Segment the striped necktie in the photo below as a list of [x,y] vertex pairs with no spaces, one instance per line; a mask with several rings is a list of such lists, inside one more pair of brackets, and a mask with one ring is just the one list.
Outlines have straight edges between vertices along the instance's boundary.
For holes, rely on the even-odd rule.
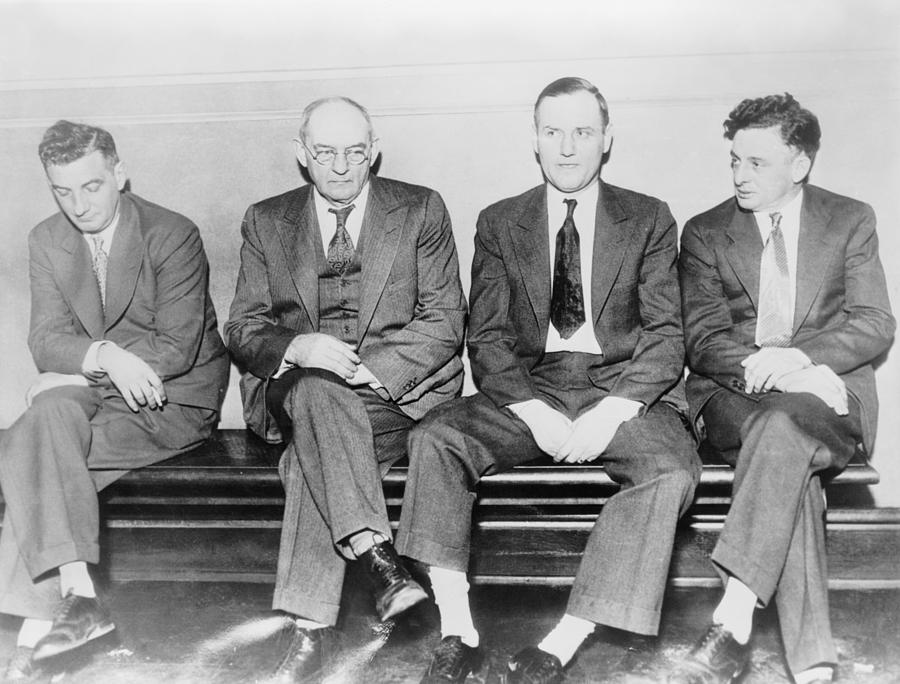
[[761,259],[759,302],[756,332],[756,344],[760,347],[781,347],[788,346],[792,336],[791,284],[784,238],[781,228],[781,214],[776,212],[769,215],[772,227],[764,247]]
[[102,304],[104,309],[106,304],[106,283],[108,263],[108,256],[104,248],[104,242],[102,237],[98,236],[91,236],[93,247],[93,254],[92,265],[99,289]]

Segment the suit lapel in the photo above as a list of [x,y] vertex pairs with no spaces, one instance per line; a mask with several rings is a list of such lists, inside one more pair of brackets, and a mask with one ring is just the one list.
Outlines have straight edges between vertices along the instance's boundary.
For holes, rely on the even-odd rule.
[[360,244],[364,241],[362,260],[360,303],[358,317],[357,339],[361,343],[371,323],[377,304],[381,297],[396,256],[408,212],[408,207],[403,199],[389,192],[373,175],[369,178],[369,194],[360,237]]
[[120,216],[109,255],[106,286],[105,329],[110,329],[123,314],[133,297],[142,266],[144,251],[144,242],[139,223],[137,210],[127,195],[122,195],[120,206]]
[[740,211],[735,200],[733,219],[725,231],[731,243],[725,250],[726,257],[752,302],[754,309],[758,309],[759,279],[759,271],[763,245],[753,213]]
[[592,254],[591,313],[595,324],[598,320],[621,267],[628,242],[629,234],[626,212],[611,189],[601,182],[595,217],[594,236]]
[[70,224],[67,219],[60,215],[60,226],[61,236],[57,244],[58,248],[55,259],[64,296],[68,299],[70,306],[86,332],[94,339],[102,339],[104,335],[104,319],[99,290],[93,271],[90,250],[81,233]]
[[805,191],[801,209],[796,281],[796,293],[793,330],[798,330],[809,313],[816,296],[823,284],[829,261],[833,258],[836,239],[834,232],[828,230],[829,216],[809,187]]
[[532,191],[523,203],[523,210],[516,223],[509,225],[509,240],[513,247],[526,292],[534,312],[542,338],[542,346],[546,341],[547,327],[549,323],[552,276],[547,213],[547,193],[543,185]]
[[288,205],[283,216],[276,220],[276,229],[289,266],[289,274],[297,290],[301,302],[313,329],[318,329],[318,314],[319,308],[318,291],[317,252],[322,250],[321,235],[316,214],[312,186],[308,185],[297,192]]

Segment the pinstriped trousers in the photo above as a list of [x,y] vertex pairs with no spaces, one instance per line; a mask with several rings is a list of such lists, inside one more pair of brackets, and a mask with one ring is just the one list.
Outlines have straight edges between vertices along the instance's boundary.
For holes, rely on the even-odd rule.
[[279,464],[286,500],[277,569],[273,608],[325,624],[336,624],[348,558],[342,553],[343,541],[352,534],[367,528],[392,538],[381,481],[391,465],[406,454],[407,433],[415,422],[393,403],[383,399],[368,387],[351,387],[333,373],[316,369],[295,369],[270,385],[267,399],[271,412],[278,418],[289,421],[292,435]]
[[[657,633],[677,521],[690,505],[701,469],[694,443],[675,408],[657,403],[642,415],[623,424],[599,460],[622,488],[607,501],[590,535],[568,602],[567,613],[598,623],[643,634]],[[410,467],[396,543],[398,552],[432,566],[464,571],[468,569],[472,510],[480,476],[504,471],[543,456],[526,425],[508,409],[498,407],[486,396],[480,394],[451,401],[431,411],[409,436]],[[562,363],[545,364],[532,374],[539,397],[571,418],[579,416],[606,396],[606,392],[592,384],[576,356],[561,355]]]

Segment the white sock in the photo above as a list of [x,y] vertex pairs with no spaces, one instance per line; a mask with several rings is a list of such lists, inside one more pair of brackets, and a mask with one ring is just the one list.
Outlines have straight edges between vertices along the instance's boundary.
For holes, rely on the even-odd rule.
[[352,535],[348,538],[347,542],[351,549],[354,556],[359,557],[375,545],[389,540],[382,534],[369,529],[365,529]]
[[441,632],[442,638],[453,635],[461,637],[463,643],[471,647],[477,647],[480,641],[478,633],[475,628],[471,614],[468,595],[469,585],[465,572],[436,567],[430,567],[428,571],[441,620]]
[[52,627],[53,622],[50,620],[44,620],[33,618],[26,618],[23,622],[18,634],[17,641],[17,646],[21,647],[34,648],[38,641],[49,632]]
[[595,623],[566,613],[555,628],[538,644],[538,648],[559,658],[561,664],[565,667],[586,638],[595,630]]
[[64,564],[59,567],[60,583],[61,596],[65,597],[70,590],[77,595],[90,598],[95,598],[96,594],[94,586],[87,569],[87,564],[84,562],[73,562]]
[[725,592],[723,597],[713,614],[714,623],[720,624],[731,633],[736,641],[741,644],[746,644],[749,640],[752,628],[752,623],[754,611],[757,604],[758,598],[749,587],[735,577],[729,577],[726,583]]
[[292,620],[298,628],[311,630],[328,628],[328,625],[304,618],[296,617]]
[[823,679],[829,681],[833,680],[833,668],[828,666],[817,666],[792,675],[795,683],[796,684],[805,684],[816,679]]

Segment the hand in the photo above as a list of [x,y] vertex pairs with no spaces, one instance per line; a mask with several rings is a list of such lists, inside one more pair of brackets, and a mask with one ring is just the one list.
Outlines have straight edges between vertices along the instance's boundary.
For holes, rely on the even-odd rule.
[[849,411],[847,390],[844,381],[827,366],[818,365],[808,367],[783,376],[775,388],[784,392],[805,392],[810,393],[818,397],[834,410],[837,415],[847,415]]
[[346,380],[352,377],[356,374],[360,360],[353,347],[329,335],[321,333],[299,334],[292,340],[285,353],[284,360],[298,367],[311,368],[318,368],[335,373]]
[[133,412],[138,412],[141,406],[147,406],[152,409],[161,408],[167,399],[162,381],[154,370],[138,356],[108,341],[100,347],[97,356],[97,362]]
[[568,463],[580,463],[593,461],[606,450],[622,423],[638,415],[642,407],[640,402],[620,397],[607,396],[595,406],[577,418],[573,424],[573,431],[558,453],[557,461]]
[[67,386],[88,386],[88,381],[83,375],[77,374],[64,374],[52,372],[46,372],[40,374],[36,380],[30,385],[26,392],[25,398],[27,406],[31,407],[33,401],[36,396],[42,392],[56,387]]
[[375,389],[383,386],[372,373],[364,364],[360,363],[357,367],[355,374],[349,378],[346,379],[347,384],[354,387],[364,385],[368,385]]
[[789,373],[809,367],[812,363],[805,353],[796,348],[766,347],[744,359],[741,364],[744,368],[745,392],[749,394],[770,391],[782,377]]
[[537,399],[508,405],[509,409],[514,413],[526,424],[539,448],[556,460],[558,451],[572,431],[572,422],[563,414]]

